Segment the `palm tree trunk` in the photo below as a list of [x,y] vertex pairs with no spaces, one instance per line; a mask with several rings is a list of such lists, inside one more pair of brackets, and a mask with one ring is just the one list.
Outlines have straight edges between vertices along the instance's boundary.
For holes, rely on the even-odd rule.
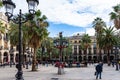
[[36,66],[36,48],[34,46],[34,50],[32,62],[32,71],[37,71]]
[[99,51],[99,61],[102,61],[101,56],[101,48]]
[[109,67],[110,65],[110,56],[109,49],[107,49],[107,61]]

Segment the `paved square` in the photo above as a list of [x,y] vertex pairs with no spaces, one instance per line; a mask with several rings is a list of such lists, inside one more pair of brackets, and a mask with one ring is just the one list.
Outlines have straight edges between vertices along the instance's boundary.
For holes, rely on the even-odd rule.
[[[29,69],[25,69],[24,67],[23,72],[23,74],[24,80],[95,80],[95,76],[94,75],[95,69],[94,65],[88,65],[88,67],[80,68],[64,68],[65,74],[59,75],[57,74],[58,68],[50,65],[48,67],[40,65],[39,66],[38,71],[36,72],[31,72],[31,66],[29,66]],[[116,67],[108,66],[106,65],[108,64],[104,64],[103,67],[102,79],[100,80],[120,80],[120,71],[116,71],[115,68]],[[9,66],[4,67],[6,68],[1,67],[0,70],[0,80],[15,80],[15,75],[17,71],[17,70],[14,65],[11,69]]]

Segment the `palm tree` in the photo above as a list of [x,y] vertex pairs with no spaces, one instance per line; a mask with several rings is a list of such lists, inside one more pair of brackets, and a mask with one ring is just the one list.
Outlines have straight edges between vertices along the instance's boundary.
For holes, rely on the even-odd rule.
[[[9,34],[11,46],[15,46],[18,45],[19,41],[18,39],[19,35],[18,37],[19,32],[18,25],[13,23],[11,23],[10,26]],[[28,37],[27,39],[28,34],[27,33],[27,27],[24,26],[26,25],[22,25],[22,35],[23,33],[22,40],[23,54],[22,58],[24,59],[22,59],[23,61],[21,62],[25,63],[25,56],[24,58],[25,55],[25,53],[24,55],[25,51],[27,43],[28,39],[27,41]],[[24,63],[23,66],[24,67],[25,67]]]
[[[93,23],[91,24],[93,24],[93,28],[94,28],[96,33],[95,33],[97,41],[98,42],[99,40],[99,36],[100,38],[102,31],[103,33],[103,28],[107,26],[106,25],[104,21],[99,17],[95,18],[97,19],[94,19]],[[98,43],[96,44],[99,45]]]
[[110,13],[110,19],[114,21],[114,24],[117,29],[120,29],[120,4],[117,4],[117,5],[113,7],[113,9],[114,11]]
[[108,27],[110,28],[105,27],[103,30],[103,32],[101,38],[99,40],[99,47],[106,50],[107,56],[107,61],[109,64],[110,60],[110,52],[109,51],[114,47],[112,46],[116,45],[118,40],[114,33],[115,33],[114,27]]
[[105,23],[100,17],[96,17],[98,18],[95,18],[93,22],[92,21],[93,27],[99,36],[99,33],[101,33],[103,28],[104,27],[107,25]]
[[[48,22],[45,20],[47,19],[44,15],[41,17],[40,18],[41,14],[39,10],[38,10],[35,15],[35,17],[36,21],[30,20],[23,25],[22,27],[22,31],[23,35],[22,37],[23,43],[22,41],[23,45],[23,54],[25,51],[26,45],[28,46],[32,46],[30,47],[34,48],[33,61],[32,71],[36,71],[36,51],[38,47],[39,47],[42,40],[43,39],[47,37],[48,36],[48,32],[46,28],[48,26]],[[18,43],[18,28],[16,26],[18,25],[12,24],[12,26],[9,32],[10,36],[11,41],[10,39],[12,45],[17,45]],[[39,24],[37,23],[35,22],[39,22]],[[26,16],[28,16],[27,13]]]
[[34,49],[32,63],[32,71],[36,71],[37,70],[36,67],[36,50],[40,47],[42,40],[46,38],[48,35],[49,34],[46,28],[47,28],[48,24],[49,23],[45,20],[47,19],[45,15],[41,16],[41,14],[40,10],[38,10],[35,15],[35,21],[31,20],[25,24],[28,26],[28,35],[29,33],[28,38],[29,36],[28,41],[29,39],[28,43],[30,46],[31,47]]
[[81,45],[84,51],[85,55],[87,55],[87,48],[90,47],[91,40],[89,35],[88,34],[84,34],[81,40]]
[[64,53],[65,51],[64,55],[68,61],[69,59],[72,54],[72,46],[69,44],[67,48],[64,49]]
[[45,43],[45,47],[47,51],[49,58],[50,60],[52,48],[53,45],[52,40],[51,38],[46,38],[46,40],[42,41]]
[[18,33],[19,35],[18,30],[18,25],[13,23],[10,23],[10,28],[8,32],[10,41],[11,46],[15,46],[18,45]]
[[93,27],[95,30],[96,41],[98,42],[96,42],[97,46],[97,52],[99,48],[100,53],[99,51],[99,61],[101,56],[101,55],[100,51],[101,53],[101,48],[99,46],[99,41],[101,37],[101,35],[103,32],[103,28],[107,26],[106,25],[104,21],[99,17],[95,18],[97,19],[94,19],[93,23],[92,21]]
[[37,59],[38,60],[42,60],[40,59],[42,54],[41,55],[42,51],[40,47],[37,51],[36,55]]
[[60,60],[58,59],[59,57],[59,49],[57,49],[57,48],[53,46],[52,49],[52,59],[55,59]]

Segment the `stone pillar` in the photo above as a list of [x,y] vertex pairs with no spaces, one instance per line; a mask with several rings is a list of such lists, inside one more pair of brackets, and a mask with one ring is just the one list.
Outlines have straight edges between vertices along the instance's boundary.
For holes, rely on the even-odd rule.
[[93,45],[91,47],[91,53],[94,54]]
[[79,45],[77,45],[77,61],[79,61]]
[[13,56],[13,62],[16,63],[16,53],[14,51]]
[[74,53],[74,46],[72,46],[72,53]]
[[1,55],[1,61],[3,64],[4,55],[2,50]]

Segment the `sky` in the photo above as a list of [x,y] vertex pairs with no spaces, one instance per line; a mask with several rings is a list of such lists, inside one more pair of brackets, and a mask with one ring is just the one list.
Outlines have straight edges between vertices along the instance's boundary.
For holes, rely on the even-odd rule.
[[[95,33],[95,31],[93,27],[92,28],[92,23],[96,17],[100,17],[102,18],[105,23],[106,21],[106,23],[108,27],[113,25],[113,22],[110,21],[110,17],[109,13],[113,11],[113,8],[111,7],[118,5],[116,4],[120,4],[120,0],[87,0],[39,0],[39,4],[37,8],[38,9],[42,12],[42,15],[46,15],[47,16],[47,20],[49,23],[48,31],[50,32],[50,37],[54,37],[58,36],[59,32],[63,32],[63,36],[67,37],[72,36],[78,33],[82,34],[85,33],[90,34],[88,35],[93,36]],[[25,13],[28,11],[28,7],[26,1],[27,0],[12,0],[16,5],[16,10],[15,8],[14,14],[15,14],[19,13],[19,9],[22,9],[22,12]]]

